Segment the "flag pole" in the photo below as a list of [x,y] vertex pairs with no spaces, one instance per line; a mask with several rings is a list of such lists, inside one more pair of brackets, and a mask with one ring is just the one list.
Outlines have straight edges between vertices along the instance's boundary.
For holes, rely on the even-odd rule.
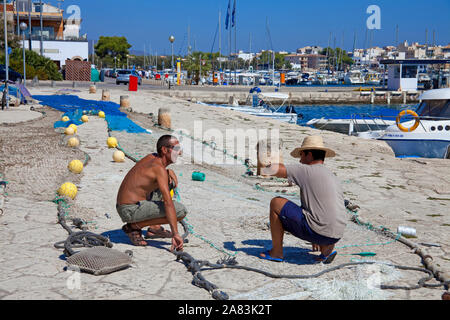
[[236,15],[236,0],[234,0],[233,18],[234,29],[235,33],[235,55],[236,53],[235,60],[235,74],[234,79],[235,85],[237,80],[236,78],[237,76],[236,72],[238,60],[237,59],[238,55],[237,48],[237,33],[236,28],[237,30]]

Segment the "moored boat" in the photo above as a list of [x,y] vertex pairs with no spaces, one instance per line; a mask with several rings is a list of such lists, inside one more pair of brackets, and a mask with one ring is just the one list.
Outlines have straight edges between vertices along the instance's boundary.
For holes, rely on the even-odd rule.
[[403,123],[400,122],[401,114],[397,117],[397,124],[389,126],[378,139],[386,142],[393,150],[397,157],[410,157],[441,158],[450,159],[450,88],[436,89],[427,91],[419,97],[420,103],[416,111],[409,110],[402,113],[413,115],[414,119]]

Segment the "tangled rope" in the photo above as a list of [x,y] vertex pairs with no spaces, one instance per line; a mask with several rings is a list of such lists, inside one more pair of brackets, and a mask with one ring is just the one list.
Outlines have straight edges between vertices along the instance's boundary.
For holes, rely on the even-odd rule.
[[[83,231],[75,232],[67,225],[65,218],[66,213],[63,207],[64,198],[58,198],[54,200],[58,205],[58,223],[70,234],[66,240],[58,242],[54,244],[55,248],[60,249],[64,249],[64,253],[66,256],[70,256],[76,253],[73,249],[74,248],[86,247],[103,246],[110,248],[113,246],[109,239],[109,238],[87,231]],[[82,221],[78,220],[76,224],[81,227]]]

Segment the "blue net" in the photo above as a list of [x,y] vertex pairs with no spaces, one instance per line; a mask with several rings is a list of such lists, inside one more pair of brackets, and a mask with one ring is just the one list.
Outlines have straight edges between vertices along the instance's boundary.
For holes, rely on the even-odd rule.
[[32,97],[41,103],[41,105],[45,105],[65,113],[62,116],[67,116],[70,120],[65,122],[63,121],[56,121],[54,124],[54,128],[63,127],[67,127],[71,124],[79,125],[83,123],[80,118],[84,115],[98,115],[99,111],[103,111],[105,114],[105,119],[108,124],[108,128],[113,131],[126,131],[132,133],[150,133],[148,131],[127,118],[126,114],[119,110],[120,105],[113,102],[107,101],[86,100],[73,95],[36,95]]

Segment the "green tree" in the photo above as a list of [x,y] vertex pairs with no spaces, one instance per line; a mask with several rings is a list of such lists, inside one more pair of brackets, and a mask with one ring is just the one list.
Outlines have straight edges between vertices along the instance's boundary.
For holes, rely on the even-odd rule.
[[188,78],[192,78],[196,83],[199,83],[200,76],[204,76],[208,74],[212,69],[211,54],[202,52],[193,52],[192,54],[186,57],[182,61],[183,69],[187,70]]
[[273,60],[273,52],[271,51],[262,51],[261,55],[258,56],[254,58],[253,59],[251,63],[254,69],[259,65],[268,65],[268,69],[272,69],[273,61],[275,64],[275,69],[279,70],[281,69],[288,70],[292,69],[292,66],[290,62],[285,60],[285,58],[286,54],[275,53],[275,56]]
[[130,45],[125,37],[120,37],[116,36],[110,37],[100,36],[99,40],[95,46],[95,53],[100,59],[104,59],[105,64],[110,64],[110,63],[114,64],[114,56],[117,60],[117,63],[121,62],[126,61],[127,55],[129,54],[129,50],[132,46]]
[[[7,22],[7,28],[8,32],[7,33],[8,43],[8,47],[12,48],[12,49],[21,47],[20,46],[20,42],[21,38],[15,34],[14,30],[14,26],[12,22],[8,21]],[[5,49],[4,36],[4,24],[3,15],[4,14],[0,13],[0,22],[1,20],[0,27],[0,49]]]
[[335,70],[335,69],[339,70],[343,69],[344,70],[350,68],[353,63],[353,61],[351,57],[349,57],[346,51],[340,48],[336,48],[336,50],[331,49],[333,48],[327,47],[329,48],[324,48],[320,54],[324,55],[328,55],[328,64],[330,67],[330,69]]
[[[27,50],[25,51],[26,67],[26,73],[27,79],[33,79],[36,75],[39,80],[62,80],[62,76],[58,69],[57,65],[50,59],[46,57],[41,56],[37,53],[33,51]],[[10,67],[14,70],[22,74],[23,74],[23,52],[21,48],[12,49],[12,53],[10,55]],[[4,55],[2,55],[0,59],[4,62]]]

